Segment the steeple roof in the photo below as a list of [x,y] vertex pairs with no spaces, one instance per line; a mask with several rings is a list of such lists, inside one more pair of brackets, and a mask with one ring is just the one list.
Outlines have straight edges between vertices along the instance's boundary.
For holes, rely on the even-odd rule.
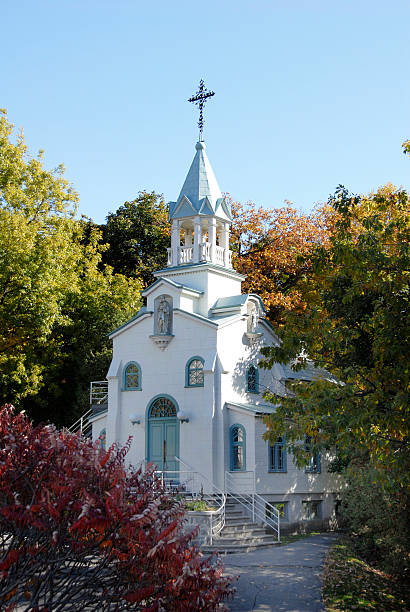
[[214,215],[227,220],[231,220],[231,212],[225,198],[223,197],[206,153],[206,147],[205,142],[201,141],[196,144],[196,153],[184,183],[177,201],[169,203],[170,210],[169,215],[170,219],[181,219],[187,217],[199,215],[209,216]]

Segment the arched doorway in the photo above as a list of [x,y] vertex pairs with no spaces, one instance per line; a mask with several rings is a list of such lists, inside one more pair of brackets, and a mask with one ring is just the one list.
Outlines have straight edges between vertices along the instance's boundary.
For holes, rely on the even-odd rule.
[[147,454],[148,461],[154,463],[158,470],[172,471],[179,471],[179,466],[175,456],[179,456],[179,422],[176,415],[178,410],[176,403],[172,398],[165,396],[158,396],[151,401],[148,410]]

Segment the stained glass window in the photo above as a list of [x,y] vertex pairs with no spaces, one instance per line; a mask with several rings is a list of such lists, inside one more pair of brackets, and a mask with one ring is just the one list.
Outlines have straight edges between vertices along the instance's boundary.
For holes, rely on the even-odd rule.
[[187,380],[187,386],[204,386],[203,360],[195,358],[188,363]]
[[150,413],[150,417],[153,418],[176,417],[176,407],[173,402],[169,399],[165,397],[160,397],[154,401],[151,407]]
[[125,373],[125,377],[124,383],[125,389],[140,389],[141,385],[140,380],[140,369],[137,364],[131,362],[126,368]]
[[246,447],[245,431],[242,425],[235,425],[231,427],[230,433],[231,437],[230,443],[231,449],[231,471],[244,471],[246,468],[246,459],[245,455]]
[[258,388],[258,371],[256,367],[252,365],[248,368],[247,373],[247,391],[249,392],[258,393],[259,389]]

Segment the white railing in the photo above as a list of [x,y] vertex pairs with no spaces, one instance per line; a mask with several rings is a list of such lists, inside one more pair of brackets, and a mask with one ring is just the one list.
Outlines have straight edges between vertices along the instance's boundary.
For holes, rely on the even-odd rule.
[[195,500],[201,500],[205,501],[210,509],[206,511],[196,512],[190,515],[191,523],[195,525],[197,520],[202,533],[200,533],[201,543],[206,543],[212,545],[213,540],[221,531],[225,524],[225,515],[226,495],[217,487],[204,475],[193,468],[177,457],[175,457],[182,469],[180,470],[157,470],[155,473],[162,483],[164,487],[174,494],[180,494]]
[[[218,245],[215,245],[213,260],[211,256],[211,243],[207,242],[199,243],[199,261],[202,262],[204,261],[214,263],[225,267],[225,257],[226,249]],[[173,263],[173,259],[172,248],[167,248],[167,266],[188,264],[190,263],[194,263],[194,246],[184,246],[178,246],[177,255],[177,264]],[[232,267],[232,252],[228,249],[228,267]]]
[[219,265],[224,266],[224,258],[225,250],[223,247],[216,245],[215,248],[215,263]]
[[207,242],[205,242],[199,244],[200,256],[200,258],[199,256],[200,261],[211,261],[211,243]]
[[[238,503],[245,509],[247,514],[252,518],[252,521],[271,528],[277,535],[278,543],[280,540],[280,516],[279,511],[274,505],[267,501],[255,491],[255,477],[254,472],[243,472],[246,476],[251,475],[250,478],[244,478],[242,484],[246,484],[245,491],[238,491],[238,473],[225,472],[225,493],[229,495],[231,499]],[[249,491],[249,484],[253,481],[253,490]]]
[[94,381],[90,383],[90,406],[97,405],[106,404],[108,401],[108,381]]
[[178,263],[181,264],[185,264],[193,262],[193,246],[182,246],[178,248]]
[[92,425],[88,418],[92,415],[92,408],[85,413],[72,425],[68,429],[71,433],[75,433],[79,432],[82,435],[86,437],[90,437],[92,432]]

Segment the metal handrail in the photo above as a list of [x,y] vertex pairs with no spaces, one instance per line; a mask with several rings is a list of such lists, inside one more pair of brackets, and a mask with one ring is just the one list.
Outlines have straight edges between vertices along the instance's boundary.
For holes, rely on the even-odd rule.
[[87,436],[90,432],[92,426],[89,420],[89,418],[92,413],[92,409],[90,409],[82,415],[77,421],[67,428],[71,433],[76,433],[79,431],[81,435]]
[[280,515],[279,511],[274,505],[267,501],[255,491],[255,479],[252,493],[241,493],[232,491],[232,483],[234,483],[234,479],[230,473],[226,471],[225,474],[225,489],[226,493],[229,493],[230,497],[245,508],[247,512],[251,515],[253,520],[268,526],[276,532],[278,543],[280,540]]
[[102,404],[107,403],[108,399],[108,381],[107,380],[103,381],[94,381],[90,382],[90,405],[96,404],[98,405]]
[[175,455],[175,459],[184,467],[187,468],[200,476],[207,484],[211,488],[212,494],[218,501],[220,507],[210,511],[210,527],[209,531],[210,535],[210,543],[212,546],[213,538],[219,535],[225,525],[226,498],[226,494],[220,489],[208,478],[203,474],[193,468],[188,464]]

